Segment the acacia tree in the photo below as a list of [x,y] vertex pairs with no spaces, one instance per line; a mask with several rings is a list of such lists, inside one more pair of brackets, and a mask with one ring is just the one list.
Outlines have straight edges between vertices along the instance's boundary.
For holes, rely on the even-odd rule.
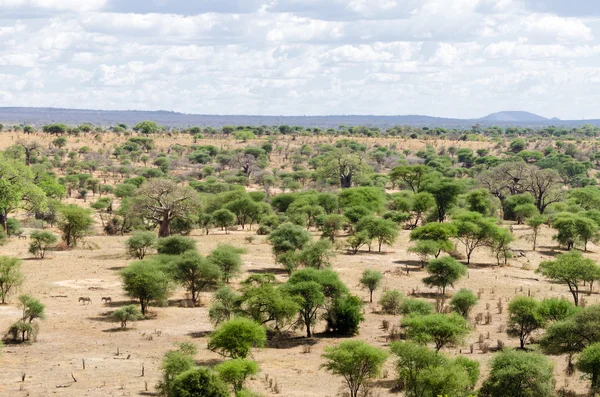
[[205,289],[215,287],[220,279],[222,274],[217,265],[203,257],[194,251],[187,251],[179,256],[172,264],[172,271],[174,280],[182,284],[190,294],[192,302],[196,305],[199,293]]
[[381,368],[385,361],[388,355],[385,351],[370,345],[362,341],[345,341],[336,346],[326,347],[325,352],[322,357],[327,361],[321,366],[336,375],[341,375],[345,380],[349,388],[350,393],[350,397],[358,397],[360,388],[366,381],[379,375]]
[[426,285],[439,287],[442,291],[442,296],[444,296],[447,285],[452,285],[462,277],[467,274],[467,267],[450,256],[437,259],[432,259],[427,266],[426,269],[430,276],[424,278],[423,281]]
[[90,214],[90,210],[82,208],[76,205],[72,204],[60,208],[59,211],[58,227],[62,232],[62,239],[68,247],[76,246],[79,241],[92,232],[93,220]]
[[133,211],[143,215],[150,220],[159,226],[158,237],[168,237],[171,233],[170,226],[172,219],[179,218],[187,219],[190,214],[197,213],[200,205],[198,194],[191,188],[179,185],[172,180],[164,179],[152,179],[142,185],[137,192],[137,198],[132,208]]
[[535,272],[539,273],[552,280],[567,285],[572,295],[576,307],[579,302],[580,284],[586,281],[592,282],[600,277],[600,267],[592,260],[588,258],[584,258],[580,252],[575,251],[571,251],[557,256],[556,260],[543,261]]
[[15,289],[19,287],[24,282],[24,276],[20,270],[21,260],[17,258],[5,256],[0,256],[0,303],[5,305],[7,296]]
[[495,235],[498,235],[498,228],[493,219],[483,217],[479,212],[464,212],[454,217],[452,223],[456,230],[456,238],[464,244],[467,258],[467,264],[469,264],[471,256],[474,250],[479,247],[490,245]]
[[365,269],[360,280],[360,284],[369,290],[369,294],[370,300],[368,301],[373,302],[373,293],[379,286],[383,278],[383,274],[378,271],[370,269]]
[[125,268],[121,272],[121,276],[124,289],[128,295],[139,300],[142,314],[146,315],[148,304],[155,303],[160,305],[165,303],[170,292],[170,277],[165,273],[164,265],[150,260],[142,260],[144,261],[135,262]]
[[520,341],[520,348],[523,349],[532,332],[544,326],[544,319],[539,310],[539,302],[532,298],[528,297],[515,297],[510,303],[508,308],[509,314],[507,333],[512,336],[517,336]]

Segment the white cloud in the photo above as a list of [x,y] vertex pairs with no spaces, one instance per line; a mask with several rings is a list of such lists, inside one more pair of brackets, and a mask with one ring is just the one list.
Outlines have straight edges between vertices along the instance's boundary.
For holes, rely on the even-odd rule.
[[598,21],[564,11],[555,0],[553,8],[534,8],[532,0],[209,0],[205,2],[132,0],[126,3],[115,0],[0,0],[0,106],[54,106],[121,109],[160,109],[206,113],[321,114],[343,113],[382,114],[411,113],[458,117],[475,117],[506,108],[522,108],[562,118],[600,115],[594,103],[600,86],[600,46]]

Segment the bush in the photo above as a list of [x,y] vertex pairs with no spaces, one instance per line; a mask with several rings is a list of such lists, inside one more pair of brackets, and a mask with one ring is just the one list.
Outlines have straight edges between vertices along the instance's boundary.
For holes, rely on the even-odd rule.
[[404,315],[409,315],[413,314],[420,315],[424,315],[433,314],[434,308],[432,304],[423,300],[411,298],[406,298],[402,300],[400,307],[400,312]]
[[119,321],[122,329],[127,328],[127,322],[136,321],[144,318],[140,310],[134,305],[128,305],[117,310],[113,314],[113,318],[117,321]]
[[238,392],[242,390],[246,379],[249,376],[254,375],[259,372],[259,367],[257,363],[253,361],[244,359],[234,359],[232,360],[226,361],[216,366],[215,369],[218,374],[223,381],[228,384],[231,384],[234,392]]
[[165,238],[159,239],[157,245],[157,250],[159,254],[170,255],[180,255],[187,251],[196,251],[196,242],[192,239],[188,237],[178,236],[171,236]]
[[89,210],[80,207],[76,205],[67,205],[59,209],[59,218],[58,227],[62,232],[62,238],[68,247],[76,246],[79,241],[92,232],[93,223],[94,223]]
[[220,325],[211,335],[209,339],[208,346],[209,350],[215,351],[225,357],[238,358],[246,358],[250,352],[251,347],[263,347],[266,341],[266,329],[254,321],[246,318],[235,318]]
[[488,378],[484,383],[479,394],[482,397],[497,397],[512,396],[535,397],[549,397],[554,396],[554,390],[553,367],[546,357],[538,353],[519,351],[508,351],[497,354],[492,361],[490,374]]
[[32,232],[30,236],[29,253],[30,253],[41,259],[45,258],[46,251],[52,247],[56,244],[58,240],[56,236],[50,232],[44,231],[36,231],[38,230]]
[[352,295],[348,295],[337,298],[326,313],[327,329],[335,333],[343,335],[348,335],[352,336],[358,334],[360,324],[364,319],[362,312],[363,302],[357,297]]
[[450,302],[450,305],[453,310],[465,318],[468,318],[470,311],[473,307],[478,301],[477,297],[471,290],[467,289],[461,289],[453,296]]
[[23,231],[20,224],[18,220],[14,218],[9,218],[6,223],[7,229],[7,234],[9,237],[18,236],[22,235]]
[[134,258],[142,260],[147,254],[150,249],[155,247],[157,243],[157,239],[156,235],[152,232],[138,232],[129,238],[125,243],[128,255],[130,258]]
[[173,381],[169,397],[193,397],[197,396],[208,397],[230,397],[225,385],[219,377],[209,369],[204,367],[199,367],[184,372],[177,376]]
[[191,216],[186,218],[178,217],[172,220],[170,224],[170,229],[172,234],[176,234],[188,236],[198,223],[199,219],[196,217]]
[[396,290],[388,290],[383,293],[380,299],[379,303],[382,309],[382,312],[386,314],[391,314],[395,315],[400,314],[401,310],[401,306],[404,296],[400,291]]

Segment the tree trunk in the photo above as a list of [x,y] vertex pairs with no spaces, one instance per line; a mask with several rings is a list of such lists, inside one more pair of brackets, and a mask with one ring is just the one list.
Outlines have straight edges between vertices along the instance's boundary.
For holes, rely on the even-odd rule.
[[373,290],[370,290],[370,303],[372,303],[373,299]]
[[170,220],[168,214],[165,214],[159,228],[159,237],[166,237],[170,236]]
[[0,223],[2,226],[3,231],[6,233],[7,231],[7,214],[3,213],[0,213]]

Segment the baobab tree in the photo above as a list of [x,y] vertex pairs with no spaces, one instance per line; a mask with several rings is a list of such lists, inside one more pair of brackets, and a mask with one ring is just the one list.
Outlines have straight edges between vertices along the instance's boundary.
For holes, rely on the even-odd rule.
[[197,213],[200,203],[198,194],[192,189],[178,184],[173,181],[166,179],[152,179],[140,187],[137,193],[137,197],[132,209],[135,213],[141,214],[147,219],[159,226],[158,237],[168,237],[170,234],[170,225],[172,220],[176,218],[185,218],[190,214]]

